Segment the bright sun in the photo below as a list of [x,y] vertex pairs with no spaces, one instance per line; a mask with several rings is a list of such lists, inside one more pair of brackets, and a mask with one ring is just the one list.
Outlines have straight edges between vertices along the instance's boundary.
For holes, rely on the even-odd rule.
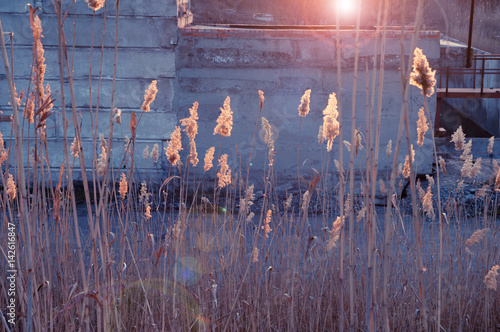
[[354,0],[337,0],[338,2],[338,6],[341,13],[346,14],[352,13],[354,11],[355,5]]

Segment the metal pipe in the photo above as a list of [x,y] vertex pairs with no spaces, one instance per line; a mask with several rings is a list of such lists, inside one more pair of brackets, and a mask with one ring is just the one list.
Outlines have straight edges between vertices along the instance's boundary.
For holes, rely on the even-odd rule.
[[470,18],[469,23],[469,31],[468,42],[467,53],[466,64],[466,68],[471,68],[472,52],[471,44],[472,38],[473,23],[474,7],[474,0],[471,0]]

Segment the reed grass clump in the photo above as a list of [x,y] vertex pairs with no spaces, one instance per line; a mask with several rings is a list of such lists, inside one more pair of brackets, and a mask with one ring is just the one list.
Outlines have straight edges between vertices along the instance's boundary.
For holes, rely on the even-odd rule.
[[[367,126],[356,121],[356,105],[353,97],[350,139],[343,141],[342,94],[345,90],[338,75],[338,88],[324,98],[323,116],[311,117],[311,90],[305,90],[295,116],[299,126],[297,150],[297,176],[282,190],[278,156],[296,152],[284,150],[274,130],[279,123],[270,123],[263,90],[255,94],[255,128],[250,148],[242,151],[224,145],[234,126],[229,96],[224,99],[213,133],[221,136],[217,154],[215,145],[205,151],[202,173],[196,143],[206,149],[207,141],[198,136],[200,103],[194,101],[187,117],[181,119],[173,131],[158,134],[170,138],[167,147],[156,144],[138,147],[144,126],[139,126],[162,92],[154,79],[145,91],[130,92],[145,98],[126,122],[128,110],[120,111],[111,101],[108,134],[99,134],[98,106],[102,104],[89,98],[92,112],[89,139],[82,139],[82,124],[70,91],[62,92],[67,85],[73,85],[73,69],[66,46],[61,46],[59,98],[43,80],[45,67],[40,19],[31,11],[34,39],[32,89],[17,93],[7,68],[13,113],[12,135],[0,132],[0,170],[2,230],[16,225],[18,287],[15,329],[4,319],[5,311],[0,312],[0,324],[5,330],[82,331],[140,330],[145,331],[229,331],[244,330],[335,331],[348,329],[373,331],[458,330],[493,330],[500,322],[498,288],[500,227],[497,206],[500,187],[500,166],[472,155],[472,140],[467,141],[461,127],[451,137],[458,151],[453,161],[437,154],[432,130],[435,170],[424,177],[416,175],[425,135],[433,126],[427,103],[434,88],[434,73],[421,50],[414,53],[413,75],[403,75],[403,103],[398,136],[389,139],[384,152],[385,137],[381,131],[380,109],[367,103]],[[305,117],[319,127],[317,151],[322,151],[320,167],[310,168],[300,153],[300,129]],[[53,112],[60,112],[64,123],[64,157],[55,164],[48,142],[46,122]],[[407,96],[410,83],[421,89],[423,107],[418,111],[417,140],[413,141],[415,125],[409,126]],[[261,125],[264,141],[257,150],[263,166],[250,176],[255,135]],[[6,271],[9,248],[0,243],[3,255],[0,268]],[[345,147],[350,150],[349,172],[343,171]],[[87,1],[94,12],[102,7],[103,1]],[[378,164],[379,150],[389,166],[384,169]],[[402,191],[407,182],[411,189],[410,198],[403,198]],[[401,152],[401,141],[406,133],[408,152]],[[440,190],[440,173],[451,187]],[[376,67],[374,77],[383,77],[383,68]],[[486,153],[492,155],[494,141],[490,139]],[[6,278],[0,279],[0,289],[8,289]],[[72,107],[73,117],[66,118],[66,106]],[[75,187],[78,168],[83,183]],[[1,50],[8,69],[5,43]],[[0,297],[0,307],[8,305],[5,297]],[[58,6],[61,21],[64,13]],[[123,137],[112,137],[119,131]]]

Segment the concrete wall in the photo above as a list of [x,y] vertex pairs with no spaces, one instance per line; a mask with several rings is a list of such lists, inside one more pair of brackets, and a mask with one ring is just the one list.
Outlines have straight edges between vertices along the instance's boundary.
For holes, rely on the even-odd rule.
[[[307,176],[311,167],[320,170],[322,161],[325,157],[326,145],[321,146],[317,140],[318,129],[322,122],[322,111],[326,106],[330,92],[341,94],[342,102],[341,112],[344,129],[344,140],[350,140],[351,130],[352,99],[356,95],[356,126],[364,135],[366,126],[366,64],[368,60],[371,81],[375,36],[375,31],[361,31],[359,69],[356,93],[352,92],[354,68],[354,31],[341,31],[342,90],[338,92],[336,62],[335,31],[229,29],[197,26],[182,30],[177,51],[177,74],[179,85],[179,117],[187,117],[189,108],[195,100],[199,102],[200,126],[197,147],[203,151],[211,146],[219,147],[221,137],[213,135],[215,121],[226,96],[231,96],[231,107],[234,113],[234,125],[232,137],[222,140],[222,153],[228,153],[234,166],[240,161],[235,155],[235,145],[246,165],[259,108],[258,88],[264,91],[266,99],[262,114],[272,124],[276,134],[276,170],[280,176],[294,178],[297,173],[297,152],[298,134],[300,128],[300,163],[303,167],[301,174]],[[387,42],[382,103],[381,154],[380,158],[382,170],[386,167],[385,147],[390,138],[395,143],[402,100],[400,77],[400,32],[390,32]],[[423,32],[417,44],[427,56],[432,67],[436,67],[439,59],[439,32]],[[416,150],[416,123],[418,110],[423,104],[422,97],[418,88],[410,87],[410,124],[414,145]],[[261,177],[267,148],[262,139],[257,139],[251,161],[257,178]],[[419,154],[419,172],[430,172],[432,163],[431,139],[427,139]],[[297,109],[305,89],[312,89],[310,114],[300,122]],[[365,168],[365,148],[358,157],[357,166]],[[338,159],[338,137],[331,155],[332,159]],[[435,110],[435,94],[429,100],[430,109]],[[405,42],[407,51],[412,37],[408,35]],[[345,168],[349,157],[344,147]],[[402,162],[406,151],[406,145],[402,153]],[[331,171],[335,167],[330,163]]]
[[[132,111],[139,113],[144,97],[144,92],[153,79],[158,81],[158,93],[149,113],[143,115],[137,130],[137,152],[142,156],[142,149],[147,145],[151,147],[156,143],[163,144],[165,139],[169,137],[177,120],[175,61],[175,45],[177,41],[177,8],[175,0],[136,0],[120,2],[118,26],[118,48],[115,106],[122,110],[122,125],[115,125],[114,135],[115,139],[113,164],[118,167],[123,155],[122,143],[125,135],[130,135],[129,123]],[[104,21],[104,8],[95,13],[95,28],[92,73],[90,73],[90,48],[92,37],[93,12],[83,0],[77,0],[76,7],[71,7],[65,23],[65,34],[68,46],[72,46],[75,33],[74,80],[76,107],[81,116],[83,146],[85,150],[86,165],[90,169],[93,148],[89,107],[91,103],[95,113],[103,31],[105,22],[104,50],[100,99],[98,131],[107,137],[111,100],[115,35],[116,1],[107,1],[106,16]],[[0,0],[0,15],[4,32],[13,32],[15,81],[18,92],[29,87],[33,37],[30,26],[27,1]],[[45,84],[49,83],[52,91],[60,92],[59,78],[57,17],[51,0],[29,1],[39,7],[38,14],[42,23],[46,65]],[[59,92],[54,108],[55,112],[47,121],[47,132],[52,168],[59,168],[63,160],[62,139],[63,135],[60,98]],[[9,92],[3,68],[0,72],[0,107],[6,115],[11,113]],[[65,85],[66,110],[71,114],[71,101],[68,84]],[[10,136],[10,123],[2,122],[0,128],[6,139]],[[143,158],[137,158],[138,167],[146,170],[154,167],[151,162],[144,163]],[[89,93],[89,74],[92,79],[92,102]],[[67,135],[72,139],[74,133],[72,123]],[[64,0],[63,7],[67,8],[72,1]],[[26,126],[25,137],[28,131]]]
[[[230,155],[231,166],[235,168],[241,156],[244,167],[248,157],[259,106],[258,88],[264,91],[266,99],[262,114],[274,126],[276,145],[276,170],[281,177],[296,177],[298,131],[301,130],[300,162],[305,176],[311,167],[320,169],[327,148],[317,143],[318,128],[322,121],[322,112],[332,91],[341,94],[344,140],[350,140],[352,98],[356,96],[357,126],[364,134],[366,126],[366,62],[372,69],[375,38],[375,31],[361,31],[359,69],[356,93],[352,93],[354,60],[354,31],[341,31],[342,90],[337,91],[335,31],[235,29],[190,26],[178,29],[177,24],[188,22],[189,13],[179,13],[175,0],[142,0],[121,2],[119,10],[118,55],[115,106],[123,110],[122,125],[115,125],[114,166],[118,168],[123,156],[122,142],[125,135],[130,135],[129,124],[131,113],[140,111],[145,90],[153,79],[158,80],[158,93],[149,113],[143,115],[137,131],[136,163],[139,170],[147,173],[155,167],[149,159],[146,163],[141,159],[143,147],[157,143],[163,148],[179,119],[187,117],[194,100],[199,102],[200,121],[197,142],[200,160],[207,148],[220,145],[220,136],[213,136],[215,121],[226,96],[230,96],[235,123],[232,136],[222,140],[222,152]],[[76,32],[74,80],[76,106],[82,121],[82,133],[86,162],[89,168],[93,149],[89,109],[91,104],[95,111],[104,15],[103,8],[96,13],[92,74],[89,73],[91,37],[93,14],[84,1],[76,1],[76,19],[73,6],[65,22],[65,35],[70,46]],[[390,138],[395,141],[401,103],[399,32],[390,31],[388,35],[382,108],[381,169],[385,167],[385,146]],[[28,88],[32,58],[32,38],[27,7],[16,1],[1,0],[0,13],[4,30],[14,32],[14,56],[15,78],[18,91]],[[107,1],[107,10],[98,130],[106,136],[110,109],[116,10],[114,1]],[[51,85],[53,91],[58,91],[57,19],[50,0],[36,1],[44,32],[43,40],[47,67],[45,81]],[[47,121],[51,165],[57,172],[63,160],[61,107],[59,98],[54,104],[56,113]],[[431,66],[436,67],[439,57],[439,32],[422,32],[417,42],[430,60]],[[251,164],[256,177],[260,179],[267,149],[262,139],[257,137]],[[416,142],[415,124],[422,101],[419,89],[412,87],[410,91],[410,120],[412,136]],[[304,90],[312,88],[311,113],[300,123],[297,108]],[[419,153],[419,172],[430,172],[431,154],[429,139]],[[4,74],[0,79],[0,108],[10,115],[8,90]],[[0,129],[7,139],[10,134],[10,123],[0,123]],[[362,168],[364,164],[364,149],[358,157],[357,165]],[[70,112],[70,96],[67,84],[65,90],[67,107]],[[338,138],[331,158],[338,159]],[[189,151],[186,139],[182,156],[184,161]],[[89,95],[89,74],[92,80],[92,102]],[[435,96],[429,102],[432,111],[435,107]],[[411,36],[407,35],[405,44],[408,51]],[[348,153],[345,149],[345,164],[347,168]],[[73,132],[71,125],[68,134],[72,140]],[[65,8],[72,2],[64,0]],[[407,152],[403,147],[401,160]],[[161,150],[165,167],[165,153]]]

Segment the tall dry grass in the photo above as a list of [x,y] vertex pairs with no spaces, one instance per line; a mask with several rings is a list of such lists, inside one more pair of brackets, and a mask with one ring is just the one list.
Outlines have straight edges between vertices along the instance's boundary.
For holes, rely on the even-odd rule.
[[[432,119],[427,105],[433,74],[418,51],[405,62],[401,56],[401,111],[398,135],[385,151],[392,169],[379,171],[380,133],[387,23],[389,15],[389,0],[379,1],[373,68],[367,67],[366,105],[367,126],[364,133],[356,129],[356,119],[360,114],[353,98],[350,141],[343,141],[342,112],[350,107],[342,104],[342,72],[340,46],[337,50],[337,86],[325,108],[322,138],[327,141],[322,170],[308,175],[300,167],[300,140],[298,140],[298,181],[304,186],[297,194],[279,192],[274,154],[285,153],[275,146],[270,123],[262,114],[267,111],[263,91],[255,92],[255,105],[259,108],[252,145],[259,125],[264,129],[267,148],[261,183],[249,183],[250,161],[243,163],[247,156],[220,154],[225,137],[230,136],[233,122],[229,96],[223,103],[214,133],[221,135],[217,157],[213,146],[206,153],[202,167],[196,148],[198,103],[194,103],[189,115],[174,132],[162,158],[168,161],[168,175],[160,181],[139,181],[134,164],[137,157],[158,165],[161,152],[158,146],[135,153],[138,125],[159,92],[154,80],[145,92],[144,102],[129,124],[123,123],[111,100],[111,113],[107,137],[97,131],[99,107],[91,108],[93,151],[84,150],[78,121],[64,128],[64,159],[56,179],[52,177],[45,122],[54,103],[60,105],[63,124],[77,118],[72,80],[72,47],[66,44],[62,31],[64,12],[60,1],[55,1],[59,22],[59,62],[60,84],[58,101],[43,82],[44,62],[35,9],[30,12],[34,31],[33,86],[26,87],[27,93],[16,95],[6,47],[2,39],[2,55],[11,93],[13,112],[12,134],[0,138],[2,230],[15,223],[17,231],[17,291],[16,326],[8,323],[2,310],[2,327],[6,330],[60,331],[65,330],[107,331],[112,330],[168,331],[177,330],[399,330],[494,330],[500,323],[498,276],[500,226],[497,213],[500,169],[495,163],[493,174],[480,174],[481,159],[473,159],[469,143],[459,131],[453,139],[462,156],[458,161],[464,169],[459,185],[441,196],[440,181],[447,175],[437,153],[433,135],[434,163],[443,167],[427,179],[427,192],[417,180],[410,138],[415,127],[409,124],[408,93],[415,81],[422,90],[422,104],[427,118],[419,118],[419,140],[425,140],[426,123]],[[122,155],[112,154],[113,126],[121,126],[130,134]],[[422,13],[422,2],[418,1],[411,50],[405,50],[402,36],[401,54],[414,54]],[[82,195],[74,185],[73,173],[77,160],[84,180]],[[472,202],[464,194],[463,183],[480,185]],[[409,180],[411,199],[403,199],[397,186]],[[360,157],[363,144],[367,167],[362,172],[353,166]],[[349,147],[349,171],[343,170],[343,146]],[[83,156],[94,155],[88,178]],[[400,152],[407,157],[406,172],[400,172]],[[363,191],[354,191],[355,178],[361,174]],[[23,150],[23,130],[27,131],[30,150]],[[356,65],[352,89],[356,92],[356,77],[363,70]],[[121,159],[119,170],[111,167],[110,158]],[[2,241],[2,267],[6,265],[7,249]],[[189,149],[182,146],[183,131],[189,136]],[[339,145],[338,156],[331,152],[335,138]],[[407,154],[400,151],[403,138],[408,146]],[[0,281],[2,292],[8,287],[4,277]],[[385,208],[377,207],[377,198],[382,198]],[[314,210],[322,214],[321,219],[310,215]],[[67,114],[66,104],[71,104],[71,116]],[[0,301],[3,309],[7,304],[3,295]],[[336,171],[330,170],[330,160],[335,163]],[[115,20],[115,35],[118,39],[118,24]],[[67,79],[70,91],[63,90]],[[358,37],[360,16],[355,30]],[[96,87],[89,81],[89,92]],[[116,68],[117,38],[114,57]],[[256,198],[256,188],[263,192]],[[356,64],[359,46],[356,41]]]

